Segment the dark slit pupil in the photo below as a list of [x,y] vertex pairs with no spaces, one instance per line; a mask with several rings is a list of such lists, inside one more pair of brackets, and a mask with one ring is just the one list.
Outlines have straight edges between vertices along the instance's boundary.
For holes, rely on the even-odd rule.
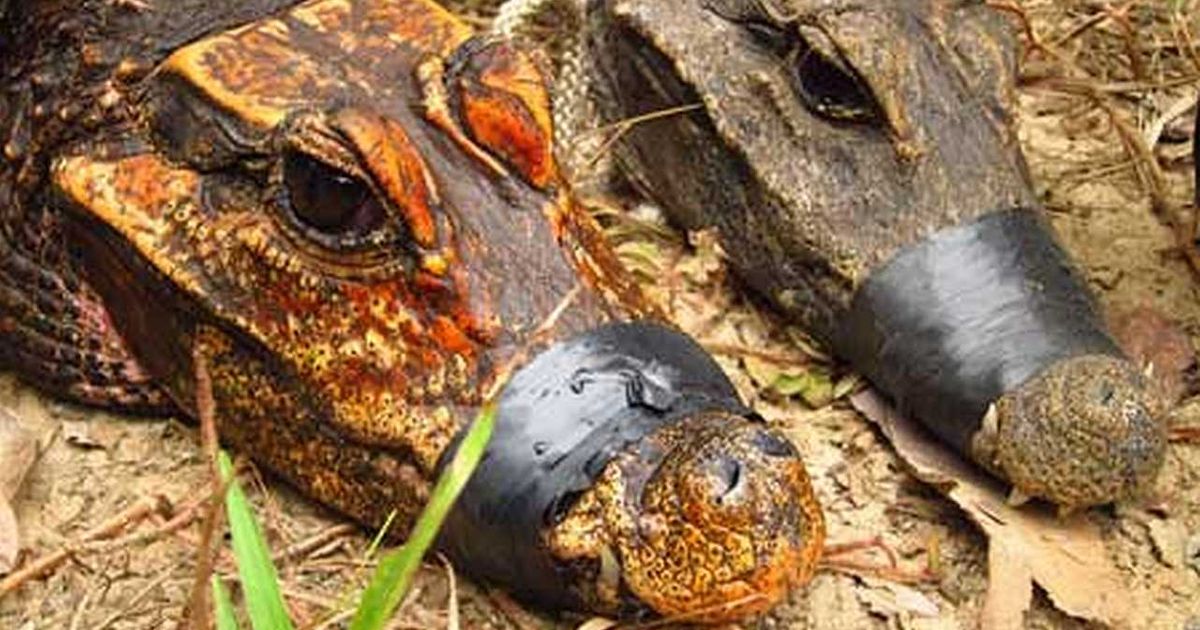
[[284,160],[284,180],[290,206],[297,219],[308,227],[330,234],[343,234],[349,232],[366,232],[377,226],[382,217],[382,210],[370,189],[357,179],[304,154],[289,151]]

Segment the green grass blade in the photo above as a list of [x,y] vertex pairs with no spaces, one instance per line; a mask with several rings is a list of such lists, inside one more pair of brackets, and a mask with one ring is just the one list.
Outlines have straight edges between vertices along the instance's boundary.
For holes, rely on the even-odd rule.
[[225,499],[232,540],[232,545],[244,595],[247,612],[254,630],[293,630],[284,605],[270,551],[242,489],[234,478],[233,466],[227,454],[222,451],[218,456],[220,473],[228,488]]
[[233,605],[228,593],[218,575],[212,575],[211,579],[213,603],[214,607],[216,630],[239,630]]
[[368,561],[373,558],[378,551],[394,520],[398,512],[394,509],[389,512],[389,514],[381,528],[377,531],[364,555],[364,559]]
[[373,576],[364,593],[350,627],[351,630],[380,630],[392,615],[406,593],[425,553],[434,540],[443,521],[477,465],[491,436],[495,417],[495,404],[489,403],[483,408],[470,427],[453,459],[439,478],[429,499],[406,543],[401,547],[383,554]]

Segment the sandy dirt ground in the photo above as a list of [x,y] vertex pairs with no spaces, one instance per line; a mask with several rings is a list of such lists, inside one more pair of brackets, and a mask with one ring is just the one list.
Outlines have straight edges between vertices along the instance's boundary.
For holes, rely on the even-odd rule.
[[[878,430],[852,410],[843,397],[855,381],[805,347],[802,335],[750,301],[727,272],[709,237],[676,235],[649,210],[626,202],[600,206],[623,256],[682,325],[716,354],[747,400],[790,435],[804,455],[826,513],[832,543],[880,537],[899,557],[899,568],[879,576],[871,567],[826,569],[769,617],[745,622],[747,628],[970,628],[977,625],[988,583],[988,540],[954,504],[912,477]],[[1200,283],[1179,252],[1169,218],[1193,212],[1190,155],[1191,113],[1200,74],[1200,2],[1027,1],[1001,4],[1026,31],[1019,109],[1020,137],[1051,219],[1111,314],[1146,308],[1170,318],[1190,341],[1200,336]],[[207,473],[194,426],[176,419],[125,418],[53,402],[7,375],[0,377],[0,402],[40,438],[44,447],[14,503],[21,530],[20,562],[27,564],[62,549],[74,551],[62,566],[0,598],[0,628],[173,628],[191,589],[199,531],[196,524],[168,533],[154,531],[206,492]],[[1099,527],[1126,587],[1111,596],[1128,602],[1128,627],[1200,630],[1200,445],[1174,443],[1154,502],[1094,510],[1086,517]],[[344,627],[353,595],[368,573],[367,536],[273,479],[245,476],[279,560],[287,599],[300,628]],[[552,618],[522,610],[502,594],[454,578],[450,569],[432,557],[394,623],[395,628],[445,628],[454,611],[462,628],[570,628],[585,620]],[[1032,628],[1075,628],[1095,625],[1059,612],[1044,591],[1038,590],[1024,624]],[[88,531],[144,502],[156,509],[148,519],[130,525],[107,543],[84,543]],[[1169,418],[1175,426],[1200,425],[1200,401],[1189,373],[1174,381],[1184,398]],[[234,576],[233,559],[226,548],[216,563],[219,574]],[[865,565],[882,566],[879,554],[860,558]]]

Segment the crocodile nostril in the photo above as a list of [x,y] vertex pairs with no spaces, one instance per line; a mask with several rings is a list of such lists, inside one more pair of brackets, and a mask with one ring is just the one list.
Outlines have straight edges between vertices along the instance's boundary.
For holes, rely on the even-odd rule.
[[767,431],[759,431],[752,439],[752,444],[763,453],[769,456],[780,457],[797,457],[798,453],[790,442],[777,434]]
[[734,458],[722,456],[716,461],[712,472],[713,476],[713,486],[715,499],[718,504],[722,503],[739,489],[742,479],[742,464]]

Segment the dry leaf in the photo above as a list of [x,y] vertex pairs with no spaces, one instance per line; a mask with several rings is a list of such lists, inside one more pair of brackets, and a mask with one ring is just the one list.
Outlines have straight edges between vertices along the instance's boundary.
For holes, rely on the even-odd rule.
[[719,236],[715,228],[709,228],[688,233],[688,239],[693,249],[693,255],[680,262],[677,268],[689,281],[699,285],[706,285],[714,275],[720,273],[723,268],[725,255],[721,248],[719,241]]
[[1186,541],[1185,548],[1185,558],[1189,566],[1195,571],[1200,572],[1200,534],[1194,534]]
[[1154,548],[1159,558],[1166,565],[1173,568],[1178,567],[1185,561],[1188,532],[1186,528],[1182,523],[1172,520],[1167,520],[1151,517],[1146,522],[1147,529]]
[[614,248],[618,256],[625,267],[634,273],[652,280],[662,273],[663,263],[663,256],[658,245],[650,241],[643,240],[641,241],[630,241],[618,244]]
[[754,383],[758,386],[764,388],[770,387],[779,375],[781,370],[777,364],[750,356],[746,356],[742,358],[742,364],[744,369]]
[[611,619],[600,617],[592,617],[575,629],[578,630],[607,630],[616,626],[617,626],[617,622]]
[[20,550],[20,537],[18,524],[10,503],[6,500],[0,499],[0,576],[5,575],[11,571],[16,565]]
[[1035,577],[1029,563],[1022,561],[1020,550],[1015,547],[1020,543],[1013,543],[1001,537],[997,540],[989,532],[988,579],[988,588],[981,614],[980,627],[986,629],[1004,630],[1024,628],[1024,616],[1030,607]]
[[84,450],[109,450],[114,439],[109,430],[97,423],[80,420],[78,421],[67,421],[63,423],[63,437],[66,443],[74,447]]
[[939,607],[924,594],[910,587],[893,581],[864,577],[863,581],[867,588],[859,590],[859,596],[874,613],[886,616],[905,615],[924,618],[936,618],[939,614]]
[[37,454],[37,443],[34,434],[22,426],[18,419],[5,409],[0,407],[0,575],[8,573],[15,565],[20,547],[17,523],[11,504]]
[[810,408],[820,408],[830,403],[834,397],[834,386],[831,381],[828,373],[814,369],[800,371],[796,373],[781,373],[771,385],[772,389],[784,397],[800,396]]
[[1123,350],[1139,365],[1147,368],[1155,382],[1160,388],[1166,405],[1172,405],[1185,395],[1185,371],[1195,364],[1196,358],[1190,336],[1176,323],[1158,311],[1149,307],[1142,306],[1113,315],[1109,321],[1113,335]]
[[0,499],[9,501],[14,497],[37,454],[37,441],[33,432],[23,427],[17,417],[4,408],[0,406]]
[[878,424],[916,477],[937,487],[970,516],[989,538],[989,585],[981,621],[982,628],[1011,629],[1022,628],[1024,613],[1028,609],[1034,581],[1043,588],[1055,606],[1074,617],[1123,627],[1130,615],[1127,591],[1117,567],[1112,562],[1098,529],[1083,513],[1060,519],[1046,506],[1032,504],[1018,509],[1007,504],[1004,485],[948,450],[917,423],[900,415],[873,390],[866,389],[850,397],[855,408],[870,420]]
[[800,397],[809,408],[820,408],[830,403],[835,397],[835,387],[827,370],[817,366],[794,366],[746,355],[741,358],[744,369],[757,386],[772,393],[778,398]]

